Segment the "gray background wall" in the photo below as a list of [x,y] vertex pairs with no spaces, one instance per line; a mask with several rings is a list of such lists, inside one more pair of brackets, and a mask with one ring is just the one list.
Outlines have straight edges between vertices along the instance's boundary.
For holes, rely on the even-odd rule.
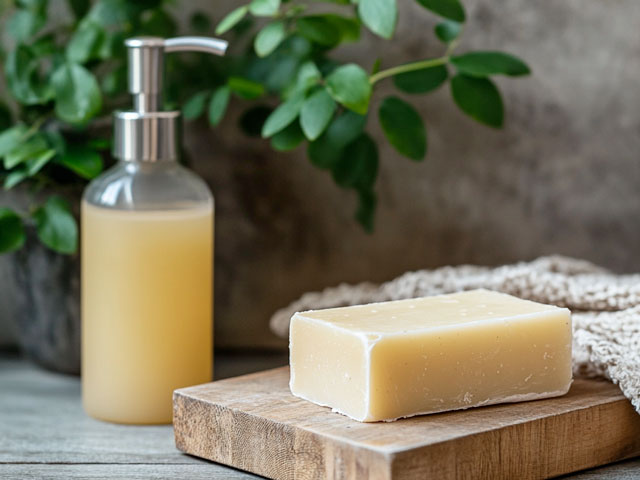
[[[352,219],[355,196],[336,187],[328,175],[311,167],[302,150],[291,154],[273,153],[263,141],[246,139],[234,127],[239,109],[235,108],[225,125],[211,132],[205,125],[190,124],[185,145],[195,160],[194,168],[209,181],[216,198],[216,333],[219,346],[285,347],[285,343],[268,332],[269,314],[306,292],[343,282],[384,281],[408,270],[463,263],[498,264],[554,253],[586,258],[619,271],[640,271],[640,2],[630,0],[496,1],[465,1],[470,15],[460,51],[468,49],[502,49],[518,55],[531,64],[534,74],[526,79],[499,80],[507,111],[505,130],[496,131],[477,124],[456,110],[447,87],[427,96],[412,98],[423,114],[429,130],[429,152],[425,163],[414,163],[399,156],[385,142],[381,142],[381,170],[377,188],[379,200],[376,234],[367,236]],[[441,53],[441,47],[431,33],[434,17],[408,0],[400,0],[401,12],[396,38],[392,43],[370,38],[365,45],[341,51],[342,59],[356,58],[370,65],[379,54],[385,66]],[[180,5],[186,11],[198,6],[221,15],[239,2],[184,2]],[[392,89],[388,82],[375,95],[376,102]],[[371,120],[372,131],[381,137],[375,121]]]
[[[640,3],[635,0],[538,2],[523,0],[466,2],[470,19],[460,49],[503,49],[525,58],[535,74],[525,79],[499,81],[507,111],[505,130],[496,131],[477,124],[456,110],[447,87],[427,96],[413,97],[429,128],[429,152],[425,163],[410,163],[382,142],[376,234],[366,236],[352,220],[355,197],[335,187],[328,175],[311,167],[302,150],[293,154],[272,153],[261,141],[249,141],[237,134],[231,121],[211,133],[191,132],[189,149],[197,159],[197,169],[210,181],[217,200],[216,304],[218,341],[225,344],[282,345],[268,332],[267,321],[272,312],[305,292],[344,282],[384,281],[408,270],[463,263],[496,264],[556,253],[585,258],[619,271],[640,271]],[[365,46],[343,52],[342,58],[357,58],[370,64],[380,51],[384,66],[439,53],[442,49],[431,34],[433,17],[410,1],[403,0],[397,36],[393,43],[370,39]],[[389,82],[374,95],[377,100],[393,89]],[[375,121],[370,121],[373,131],[379,133]]]

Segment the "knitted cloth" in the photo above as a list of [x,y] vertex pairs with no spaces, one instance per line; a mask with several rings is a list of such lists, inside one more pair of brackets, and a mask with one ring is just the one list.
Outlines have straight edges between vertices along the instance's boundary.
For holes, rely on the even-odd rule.
[[573,369],[576,376],[605,377],[617,384],[640,414],[640,275],[617,275],[585,261],[559,256],[549,256],[526,263],[520,263],[494,268],[467,265],[410,272],[381,285],[366,283],[351,285],[344,284],[318,292],[307,293],[287,307],[276,312],[271,319],[271,328],[279,336],[287,338],[290,318],[297,311],[402,299],[482,288],[499,291],[525,299],[572,309],[573,323]]

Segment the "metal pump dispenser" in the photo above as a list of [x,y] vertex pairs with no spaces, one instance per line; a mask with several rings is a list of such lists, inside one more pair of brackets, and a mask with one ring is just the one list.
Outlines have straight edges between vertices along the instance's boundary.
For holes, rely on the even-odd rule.
[[177,388],[211,381],[213,352],[213,288],[214,200],[206,182],[176,160],[180,157],[180,111],[163,111],[163,94],[164,53],[180,51],[197,51],[223,55],[228,44],[221,40],[199,37],[181,37],[170,39],[140,37],[127,40],[129,70],[128,85],[135,106],[132,110],[115,112],[113,154],[119,161],[90,182],[83,195],[81,224],[82,238],[82,384],[84,409],[93,417],[113,422],[139,424],[170,423],[172,418],[172,392]]
[[156,37],[139,37],[127,39],[125,43],[128,51],[128,90],[133,95],[134,111],[115,111],[113,154],[117,159],[128,161],[147,161],[151,162],[177,159],[180,152],[180,111],[163,111],[164,53],[187,51],[210,53],[216,55],[224,55],[228,45],[226,41],[213,38],[188,36],[168,39]]

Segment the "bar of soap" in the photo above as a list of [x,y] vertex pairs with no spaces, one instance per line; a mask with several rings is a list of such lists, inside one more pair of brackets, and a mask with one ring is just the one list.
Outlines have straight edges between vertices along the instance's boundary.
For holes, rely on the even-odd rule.
[[474,290],[461,293],[296,313],[292,318],[290,328],[290,388],[293,395],[332,409],[361,422],[390,421],[405,417],[507,402],[515,402],[559,396],[567,392],[572,381],[571,354],[572,335],[570,310],[519,299],[509,295],[486,290]]

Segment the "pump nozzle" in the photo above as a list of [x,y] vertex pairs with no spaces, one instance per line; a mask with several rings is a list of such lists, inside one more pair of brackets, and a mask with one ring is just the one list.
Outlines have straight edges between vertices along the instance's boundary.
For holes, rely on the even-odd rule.
[[128,161],[149,161],[174,160],[179,157],[180,143],[179,112],[162,111],[162,94],[164,71],[164,54],[171,52],[190,51],[224,55],[227,47],[227,41],[213,38],[188,36],[165,39],[157,37],[139,37],[127,39],[124,43],[128,49],[128,90],[133,96],[134,110],[115,112],[115,121],[113,152],[115,157]]
[[129,74],[128,78],[129,92],[133,95],[135,111],[143,112],[161,110],[164,67],[164,53],[185,51],[202,52],[218,55],[224,55],[228,45],[226,41],[214,38],[190,36],[166,39],[155,37],[136,37],[125,40],[125,44],[128,49]]
[[226,52],[229,43],[224,40],[214,38],[194,36],[183,36],[164,40],[165,52],[170,52],[189,51],[209,53],[211,54],[223,56]]

